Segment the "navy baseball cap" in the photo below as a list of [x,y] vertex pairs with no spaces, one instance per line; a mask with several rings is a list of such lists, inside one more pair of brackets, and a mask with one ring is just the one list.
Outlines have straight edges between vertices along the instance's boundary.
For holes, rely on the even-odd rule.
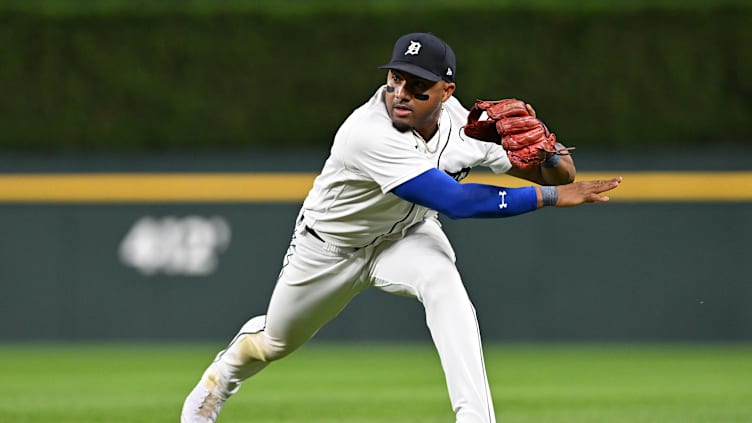
[[448,82],[454,82],[456,71],[456,60],[454,52],[448,44],[431,33],[410,33],[399,38],[394,46],[391,61],[387,64],[377,67],[381,69],[392,69],[406,72],[429,81],[438,81],[442,79]]

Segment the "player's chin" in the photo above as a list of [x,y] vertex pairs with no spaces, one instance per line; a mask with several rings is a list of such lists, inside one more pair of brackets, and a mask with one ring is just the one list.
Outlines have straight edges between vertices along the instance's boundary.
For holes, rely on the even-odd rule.
[[396,129],[401,132],[406,132],[411,129],[413,125],[411,120],[407,118],[402,118],[391,114],[390,118],[392,122],[392,126]]
[[392,126],[400,132],[406,132],[411,129],[411,125],[407,123],[394,120],[392,120]]

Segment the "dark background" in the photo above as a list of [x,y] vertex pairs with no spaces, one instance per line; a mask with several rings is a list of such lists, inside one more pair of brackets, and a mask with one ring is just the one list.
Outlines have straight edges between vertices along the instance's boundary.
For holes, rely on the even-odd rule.
[[448,41],[458,55],[457,96],[468,105],[476,99],[523,98],[535,106],[538,113],[565,141],[587,149],[705,148],[709,144],[734,147],[751,144],[752,86],[752,6],[749,1],[513,1],[414,2],[278,1],[123,1],[32,0],[3,2],[0,6],[0,51],[4,52],[0,75],[0,149],[8,151],[65,151],[92,152],[221,150],[255,147],[326,149],[338,124],[384,81],[384,72],[375,68],[388,61],[394,41],[406,32],[431,31]]
[[[579,171],[680,170],[698,171],[752,170],[752,7],[745,1],[525,2],[462,2],[456,6],[439,2],[235,1],[153,2],[7,1],[0,5],[0,173],[101,172],[318,172],[338,124],[382,83],[385,74],[374,68],[388,60],[394,40],[407,31],[433,31],[453,45],[458,57],[458,96],[466,105],[478,98],[518,97],[528,100],[564,143],[577,146],[576,160]],[[486,337],[495,340],[752,340],[752,278],[749,274],[752,205],[748,202],[655,202],[622,202],[564,210],[548,210],[505,221],[444,221]],[[287,203],[251,204],[26,204],[0,203],[0,340],[173,339],[228,339],[247,318],[263,312],[274,283],[299,205]],[[220,254],[217,270],[206,276],[143,274],[119,260],[118,247],[136,221],[144,217],[221,216],[232,229],[232,240]],[[319,335],[321,339],[428,339],[420,303],[371,290],[365,292]]]

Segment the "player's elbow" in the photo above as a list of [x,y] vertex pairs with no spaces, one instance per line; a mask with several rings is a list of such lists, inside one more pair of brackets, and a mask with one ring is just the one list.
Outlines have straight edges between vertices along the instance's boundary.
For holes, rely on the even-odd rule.
[[574,182],[576,177],[576,169],[574,165],[574,163],[572,163],[567,169],[563,178],[565,182],[561,183],[564,184],[569,184]]

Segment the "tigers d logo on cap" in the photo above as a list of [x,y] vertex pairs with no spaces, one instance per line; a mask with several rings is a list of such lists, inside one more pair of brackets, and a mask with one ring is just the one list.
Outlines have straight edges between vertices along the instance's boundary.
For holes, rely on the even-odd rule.
[[421,78],[431,81],[443,80],[454,83],[456,74],[456,60],[454,52],[447,43],[431,33],[411,33],[404,35],[398,39],[394,46],[390,63],[377,67],[381,69],[392,69],[406,72]]
[[411,41],[410,44],[404,54],[407,55],[415,55],[419,54],[420,49],[422,46],[419,42],[413,41]]

